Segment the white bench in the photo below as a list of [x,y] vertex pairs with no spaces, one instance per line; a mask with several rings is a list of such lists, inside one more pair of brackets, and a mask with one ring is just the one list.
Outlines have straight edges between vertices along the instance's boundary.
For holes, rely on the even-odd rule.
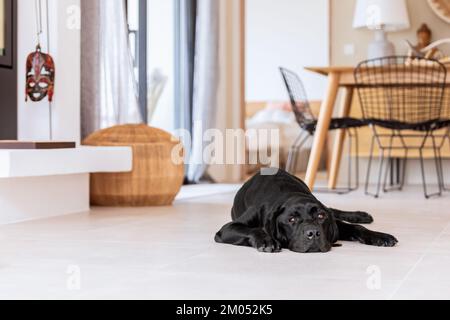
[[132,170],[132,150],[128,147],[79,147],[75,149],[41,150],[0,150],[0,225],[5,224],[88,211],[89,207],[89,174],[103,172],[128,172]]

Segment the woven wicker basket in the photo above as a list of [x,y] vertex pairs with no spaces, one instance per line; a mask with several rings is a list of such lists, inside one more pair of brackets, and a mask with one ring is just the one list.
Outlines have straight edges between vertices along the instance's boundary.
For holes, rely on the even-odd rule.
[[174,147],[179,145],[179,141],[175,139],[168,133],[159,129],[149,127],[145,125],[122,125],[95,132],[82,142],[86,146],[131,146],[133,150],[133,170],[129,173],[101,173],[91,174],[91,204],[101,206],[159,206],[170,205],[180,190],[184,177],[184,165],[172,162],[172,152]]

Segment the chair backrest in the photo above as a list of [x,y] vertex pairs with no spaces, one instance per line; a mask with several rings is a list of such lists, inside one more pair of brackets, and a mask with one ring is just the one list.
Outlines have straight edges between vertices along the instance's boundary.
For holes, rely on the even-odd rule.
[[304,86],[299,76],[294,72],[280,66],[280,71],[287,90],[295,117],[300,126],[303,126],[316,120],[316,119],[312,112],[306,93]]
[[440,119],[445,91],[447,71],[445,66],[439,62],[434,60],[414,58],[403,56],[393,56],[368,60],[360,63],[356,69],[354,74],[363,115],[366,120],[372,120],[391,121],[415,124]]

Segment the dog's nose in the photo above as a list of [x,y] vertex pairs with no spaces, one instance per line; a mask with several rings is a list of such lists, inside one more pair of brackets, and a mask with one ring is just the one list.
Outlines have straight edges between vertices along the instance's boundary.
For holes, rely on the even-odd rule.
[[319,238],[321,235],[320,231],[317,229],[308,229],[310,230],[306,230],[305,233],[306,237],[310,240],[312,240],[316,238]]

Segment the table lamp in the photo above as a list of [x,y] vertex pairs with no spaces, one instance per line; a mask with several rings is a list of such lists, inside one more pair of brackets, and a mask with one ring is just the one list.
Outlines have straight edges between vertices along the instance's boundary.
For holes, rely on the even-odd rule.
[[410,28],[410,23],[407,6],[405,0],[357,0],[353,28],[367,28],[375,31],[375,38],[373,42],[369,44],[368,53],[368,58],[370,59],[395,55],[395,46],[390,42],[388,40],[386,32],[398,31]]

